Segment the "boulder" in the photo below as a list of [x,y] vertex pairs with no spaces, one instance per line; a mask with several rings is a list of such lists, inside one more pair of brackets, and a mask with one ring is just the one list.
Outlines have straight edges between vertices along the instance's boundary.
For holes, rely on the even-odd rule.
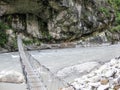
[[0,82],[11,83],[23,83],[24,81],[24,76],[20,73],[16,71],[1,71],[0,74]]

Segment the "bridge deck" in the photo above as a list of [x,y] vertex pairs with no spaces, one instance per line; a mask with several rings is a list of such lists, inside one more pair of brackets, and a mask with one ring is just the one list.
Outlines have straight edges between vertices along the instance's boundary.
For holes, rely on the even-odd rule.
[[[61,90],[61,88],[66,87],[72,87],[72,89],[70,90],[76,90],[71,84],[67,82],[62,79],[58,78],[60,77],[55,76],[55,74],[50,71],[49,68],[48,68],[40,63],[40,62],[33,57],[27,52],[25,52],[23,46],[22,41],[20,37],[20,35],[19,35],[17,40],[18,44],[19,53],[20,57],[21,66],[22,66],[23,73],[25,77],[26,82],[28,90]],[[68,90],[70,89],[66,89],[64,90]]]
[[42,88],[42,84],[40,79],[37,73],[37,71],[36,73],[30,64],[28,58],[27,58],[25,53],[24,50],[22,43],[22,39],[21,41],[20,36],[18,36],[18,44],[19,54],[21,58],[21,60],[20,60],[22,65],[23,71],[23,73],[25,77],[27,85],[29,90],[46,90],[43,86]]

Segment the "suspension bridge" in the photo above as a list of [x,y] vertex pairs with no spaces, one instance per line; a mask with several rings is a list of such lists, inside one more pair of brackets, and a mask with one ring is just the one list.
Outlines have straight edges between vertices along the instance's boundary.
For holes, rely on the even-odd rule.
[[32,56],[29,52],[24,50],[24,48],[21,37],[19,34],[17,40],[19,52],[20,57],[20,61],[24,76],[25,76],[25,79],[27,87],[28,90],[76,90],[74,86],[73,86],[69,83],[62,79],[58,77],[53,73],[45,66],[43,65]]

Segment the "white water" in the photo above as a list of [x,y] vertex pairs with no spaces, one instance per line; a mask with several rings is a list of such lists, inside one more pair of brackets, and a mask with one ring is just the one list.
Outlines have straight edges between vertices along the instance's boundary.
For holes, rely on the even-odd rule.
[[[57,73],[58,71],[60,72],[64,71],[63,73],[66,73],[65,70],[64,70],[65,68],[74,66],[82,64],[83,65],[87,62],[105,62],[115,57],[120,56],[120,45],[114,45],[110,46],[94,47],[81,48],[77,48],[63,49],[47,50],[35,51],[30,52],[33,56],[43,64],[49,68],[50,68],[52,72]],[[5,54],[0,54],[0,71],[5,70],[13,70],[20,71],[21,73],[21,68],[20,66],[18,53],[3,53]],[[26,90],[26,89],[25,85],[5,84],[0,83],[0,90]],[[83,73],[84,75],[84,71],[81,73],[76,73],[72,74],[66,78],[65,79],[69,81],[71,81],[75,78],[80,77]],[[70,70],[66,71],[69,72],[70,72]],[[92,67],[91,69],[93,69]]]

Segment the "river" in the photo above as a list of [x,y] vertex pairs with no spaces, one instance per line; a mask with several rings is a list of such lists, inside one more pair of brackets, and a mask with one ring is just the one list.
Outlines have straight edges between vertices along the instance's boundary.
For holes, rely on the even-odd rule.
[[[65,74],[63,76],[66,76],[66,77],[64,77],[65,78],[65,80],[72,81],[74,78],[80,77],[81,75],[85,74],[84,71],[86,71],[86,70],[83,70],[85,68],[79,67],[79,69],[78,70],[83,70],[83,72],[80,72],[79,74],[77,73],[72,74],[72,72],[71,73],[69,73],[71,69],[72,66],[77,66],[78,65],[79,66],[80,65],[81,66],[82,65],[84,67],[85,65],[88,65],[88,63],[91,63],[92,64],[91,62],[93,62],[94,65],[96,61],[96,63],[99,63],[99,65],[103,64],[105,62],[109,61],[110,59],[115,58],[115,57],[120,56],[120,44],[117,44],[117,45],[111,45],[111,46],[100,46],[100,47],[86,47],[85,49],[84,47],[79,47],[79,48],[68,48],[68,49],[54,49],[54,50],[38,50],[38,51],[32,51],[30,52],[32,54],[32,56],[34,56],[37,60],[39,60],[43,65],[47,66],[52,72],[56,73],[59,76],[59,74],[61,74],[62,73],[63,74],[65,72]],[[7,70],[15,70],[20,72],[22,72],[21,67],[20,67],[20,63],[19,63],[19,55],[18,55],[18,52],[12,52],[12,53],[3,53],[3,54],[0,54],[0,71],[5,70],[7,71]],[[17,84],[6,84],[6,83],[0,83],[0,90],[26,90],[25,84],[19,84],[18,86]],[[91,67],[92,65],[88,67],[87,68]],[[70,75],[67,75],[67,74],[70,74]],[[67,71],[67,73],[65,71]]]

